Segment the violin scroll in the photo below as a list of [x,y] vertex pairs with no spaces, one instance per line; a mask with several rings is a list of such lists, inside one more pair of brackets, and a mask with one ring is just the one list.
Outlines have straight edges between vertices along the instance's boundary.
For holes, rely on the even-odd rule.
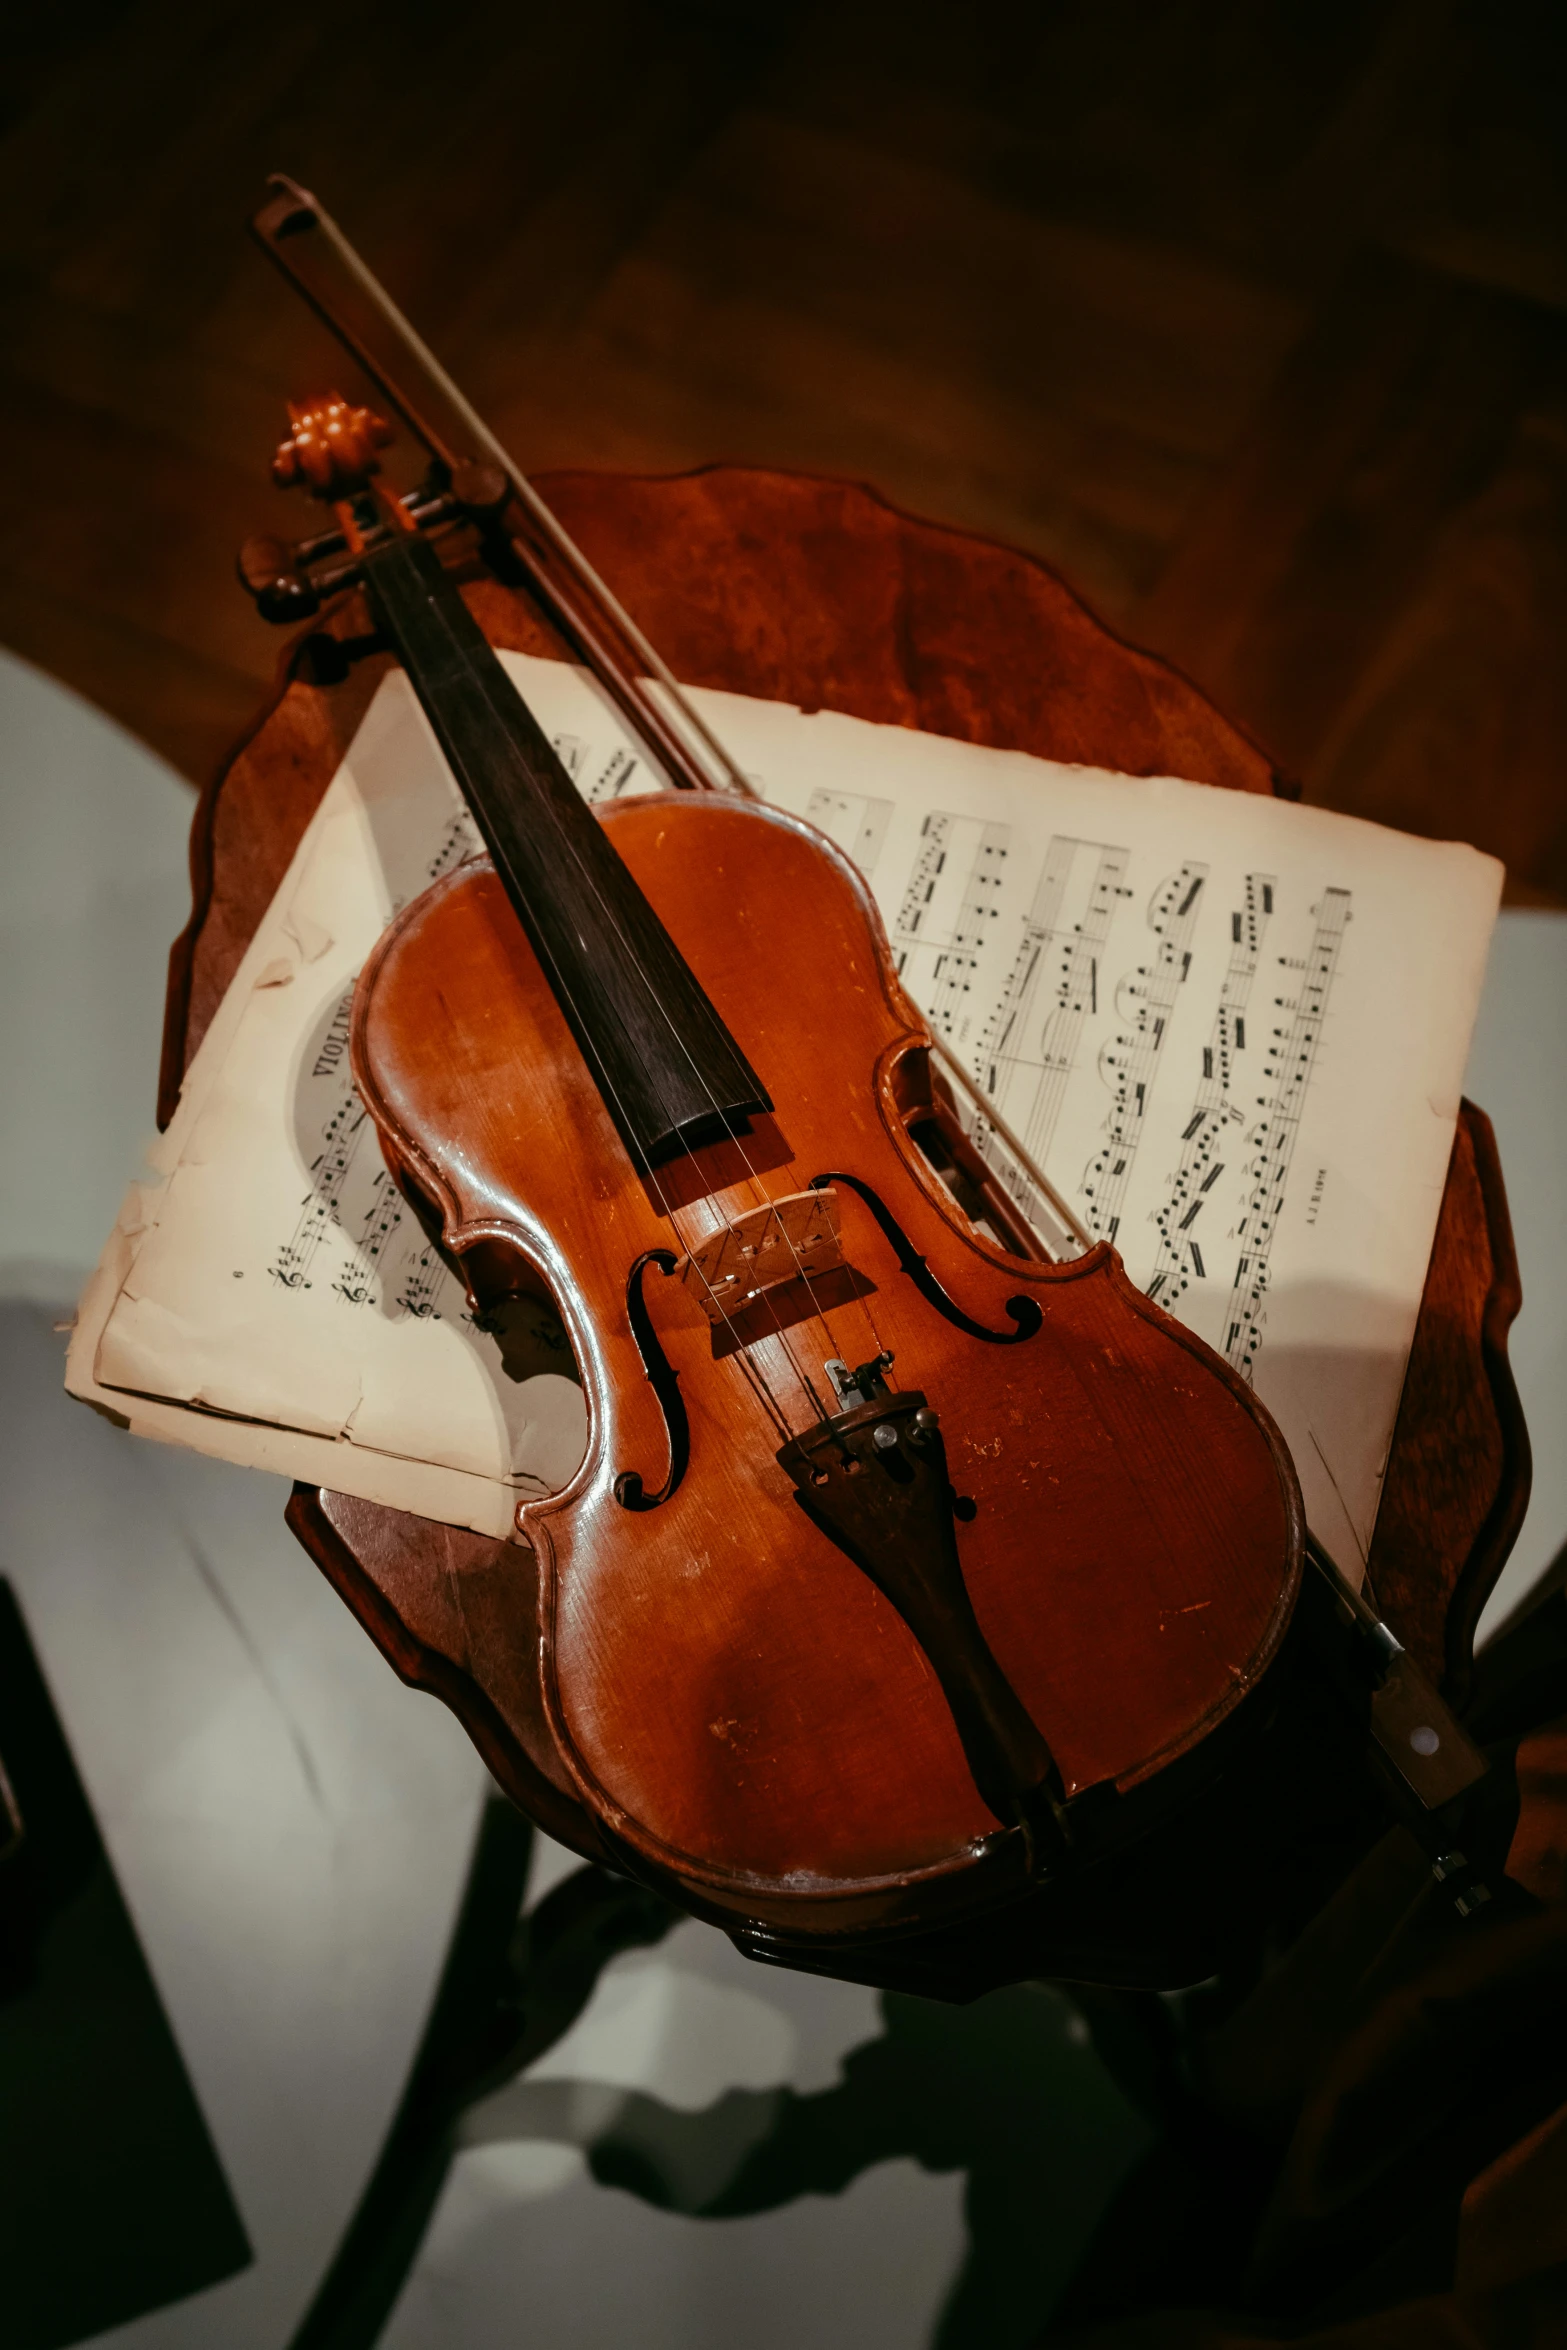
[[278,447],[270,471],[278,487],[304,486],[312,496],[332,506],[335,526],[293,543],[271,535],[256,534],[243,541],[237,560],[238,576],[264,619],[284,626],[313,616],[335,592],[359,581],[361,560],[369,548],[390,533],[406,536],[458,520],[472,518],[483,529],[506,489],[492,468],[461,467],[449,494],[438,474],[402,497],[372,479],[380,470],[376,452],[396,438],[390,423],[366,406],[355,407],[335,392],[312,405],[289,403],[290,432]]
[[335,392],[313,406],[289,402],[290,432],[279,445],[271,467],[273,481],[279,488],[302,486],[319,499],[335,503],[362,493],[380,467],[375,451],[388,446],[394,436],[390,423],[367,406],[352,406]]

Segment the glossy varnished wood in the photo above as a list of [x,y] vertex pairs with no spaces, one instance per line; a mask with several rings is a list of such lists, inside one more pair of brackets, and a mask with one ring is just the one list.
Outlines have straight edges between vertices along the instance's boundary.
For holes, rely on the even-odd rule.
[[[1299,1495],[1281,1442],[1244,1381],[1131,1287],[1107,1247],[1067,1267],[1022,1266],[966,1224],[905,1134],[905,1112],[928,1102],[923,1023],[897,986],[874,902],[848,860],[799,819],[709,795],[668,795],[606,809],[605,830],[778,1106],[742,1143],[649,1180],[631,1161],[492,871],[470,866],[427,892],[396,921],[359,981],[353,1039],[355,1074],[392,1162],[440,1209],[447,1246],[473,1264],[480,1299],[504,1289],[519,1261],[552,1292],[570,1331],[590,1403],[589,1452],[566,1491],[519,1514],[538,1561],[542,1688],[555,1738],[584,1796],[626,1844],[747,1915],[789,1924],[829,1906],[879,1923],[928,1875],[974,1875],[977,1893],[1020,1873],[1015,1833],[981,1858],[999,1823],[978,1794],[930,1663],[885,1597],[803,1514],[777,1457],[781,1431],[753,1385],[762,1376],[793,1434],[814,1426],[831,1391],[824,1362],[893,1354],[897,1386],[918,1388],[940,1412],[952,1480],[973,1510],[958,1539],[968,1590],[988,1645],[1053,1752],[1065,1794],[1137,1782],[1195,1745],[1254,1687],[1283,1637],[1300,1571]],[[965,1316],[1015,1338],[1007,1302],[1033,1296],[1045,1317],[1035,1337],[995,1345],[954,1326],[916,1288],[862,1200],[844,1197],[844,1255],[870,1291],[733,1355],[683,1284],[650,1276],[649,1307],[691,1423],[690,1467],[667,1502],[638,1514],[616,1504],[618,1475],[663,1481],[669,1434],[627,1320],[627,1277],[647,1250],[683,1251],[735,1215],[834,1170],[872,1187]],[[518,1637],[533,1635],[531,1580],[519,1597]]]
[[[1263,791],[1272,786],[1269,760],[1183,678],[1116,641],[1044,567],[1014,551],[909,519],[853,485],[727,469],[662,481],[570,474],[543,484],[564,519],[688,679],[1037,752]],[[1500,1565],[1527,1491],[1527,1459],[1504,1349],[1518,1288],[1499,1179],[1479,1181],[1478,1113],[1463,1110],[1370,1565],[1382,1611],[1426,1664],[1439,1671],[1453,1630],[1461,1669],[1472,1622]],[[602,1850],[587,1814],[543,1766],[550,1750],[536,1675],[518,1669],[497,1698],[498,1595],[517,1569],[513,1547],[330,1493],[299,1489],[289,1512],[295,1531],[403,1676],[457,1709],[502,1782],[562,1840],[591,1855]],[[273,703],[203,796],[193,830],[194,914],[171,964],[163,1110],[386,664],[373,652],[328,686],[309,645],[284,657]],[[495,643],[537,653],[558,650],[526,606],[489,582],[464,589]],[[365,636],[364,612],[350,598],[321,624],[336,644]]]
[[551,989],[629,1148],[655,1164],[697,1140],[713,1137],[772,1105],[612,848],[545,733],[468,609],[436,548],[405,528],[364,558],[363,591],[379,632],[394,648],[475,822],[514,915],[549,973]]

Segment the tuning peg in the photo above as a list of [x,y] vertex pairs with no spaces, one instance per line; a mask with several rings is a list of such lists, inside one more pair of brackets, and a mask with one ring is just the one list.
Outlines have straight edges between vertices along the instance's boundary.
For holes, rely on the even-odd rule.
[[321,595],[302,567],[296,547],[273,536],[257,535],[246,538],[236,559],[240,579],[255,601],[262,617],[272,622],[287,622],[311,617],[320,607]]
[[511,486],[505,473],[496,467],[468,461],[454,467],[451,473],[451,494],[457,505],[472,518],[481,523],[493,523],[499,520],[511,500]]

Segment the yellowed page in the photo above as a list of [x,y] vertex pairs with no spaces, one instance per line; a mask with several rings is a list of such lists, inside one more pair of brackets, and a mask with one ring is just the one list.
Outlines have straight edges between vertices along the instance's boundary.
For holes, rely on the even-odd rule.
[[[1315,1529],[1350,1570],[1367,1549],[1436,1219],[1501,874],[1493,860],[1326,813],[1165,779],[1128,779],[740,697],[700,693],[698,703],[767,797],[820,823],[868,873],[906,984],[1091,1228],[1115,1240],[1133,1277],[1253,1379],[1291,1442]],[[473,846],[472,831],[405,678],[384,682],[191,1069],[178,1114],[83,1304],[68,1384],[150,1432],[470,1525],[502,1531],[519,1495],[563,1482],[586,1438],[583,1400],[547,1315],[500,1347],[467,1316],[460,1292],[394,1193],[346,1072],[346,1012],[355,974],[393,910]],[[590,798],[652,782],[589,681],[562,664],[503,657]],[[976,1135],[1027,1207],[1028,1185],[982,1120]]]

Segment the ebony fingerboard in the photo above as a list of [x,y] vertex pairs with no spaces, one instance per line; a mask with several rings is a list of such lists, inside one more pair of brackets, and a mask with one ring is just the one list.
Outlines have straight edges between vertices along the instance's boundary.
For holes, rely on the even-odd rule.
[[507,892],[612,1116],[633,1152],[651,1164],[740,1130],[747,1116],[772,1108],[768,1096],[504,670],[435,553],[424,540],[409,537],[373,551],[364,563],[364,583],[373,616],[407,671]]

